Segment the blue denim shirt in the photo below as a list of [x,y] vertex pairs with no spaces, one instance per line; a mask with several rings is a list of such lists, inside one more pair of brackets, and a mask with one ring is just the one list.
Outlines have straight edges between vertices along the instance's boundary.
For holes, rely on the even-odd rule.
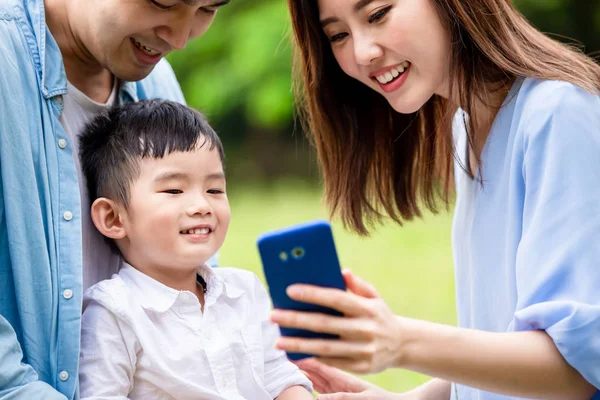
[[[46,28],[43,0],[1,0],[0,5],[0,398],[57,399],[77,399],[77,385],[81,313],[82,309],[82,258],[80,198],[71,145],[58,119],[62,109],[62,97],[67,91],[67,80],[59,47]],[[146,79],[135,83],[125,83],[119,95],[120,102],[157,97],[183,102],[183,96],[170,66],[163,59]]]

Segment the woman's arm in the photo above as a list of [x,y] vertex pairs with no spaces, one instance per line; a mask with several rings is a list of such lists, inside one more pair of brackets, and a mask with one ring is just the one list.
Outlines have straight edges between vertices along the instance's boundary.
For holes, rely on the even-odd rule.
[[272,320],[281,325],[340,335],[340,340],[316,340],[293,338],[281,338],[278,343],[279,347],[287,351],[317,354],[323,362],[336,367],[360,373],[375,372],[391,367],[405,368],[432,376],[478,388],[508,395],[535,398],[574,398],[589,399],[596,389],[565,361],[548,335],[542,331],[503,333],[493,333],[452,327],[395,316],[372,286],[349,273],[344,272],[346,283],[351,292],[301,285],[290,287],[287,293],[295,300],[322,305],[342,311],[346,317],[341,317],[277,310],[272,315]]
[[404,333],[402,349],[396,361],[396,366],[493,392],[513,396],[531,398],[560,399],[590,399],[597,390],[565,361],[552,340],[544,331],[536,331],[501,333],[494,333],[453,327],[421,321],[404,319]]

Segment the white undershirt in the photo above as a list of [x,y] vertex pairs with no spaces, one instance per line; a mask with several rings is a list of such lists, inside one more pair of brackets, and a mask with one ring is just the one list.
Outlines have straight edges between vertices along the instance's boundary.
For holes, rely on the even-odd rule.
[[83,290],[102,280],[107,279],[117,272],[121,263],[120,255],[112,251],[101,234],[97,231],[90,218],[90,204],[87,187],[81,169],[79,158],[79,146],[78,139],[86,123],[103,110],[116,104],[119,86],[119,82],[115,78],[115,84],[107,102],[103,104],[95,102],[70,83],[67,84],[68,92],[63,98],[63,112],[58,119],[71,142],[73,150],[73,158],[75,163],[81,198],[83,269]]

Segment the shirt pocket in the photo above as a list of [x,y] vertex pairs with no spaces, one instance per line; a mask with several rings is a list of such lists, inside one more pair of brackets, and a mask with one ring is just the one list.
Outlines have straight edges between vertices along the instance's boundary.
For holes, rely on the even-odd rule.
[[256,323],[251,323],[241,329],[242,336],[251,365],[253,376],[260,385],[264,385],[264,353],[261,324]]

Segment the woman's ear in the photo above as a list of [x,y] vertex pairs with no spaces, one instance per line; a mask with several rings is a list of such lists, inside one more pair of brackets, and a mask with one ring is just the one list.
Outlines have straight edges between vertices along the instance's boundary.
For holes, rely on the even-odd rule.
[[94,224],[100,233],[109,238],[114,239],[121,239],[126,236],[126,232],[123,223],[121,214],[122,210],[114,201],[103,197],[101,197],[94,201],[91,207],[91,217]]

